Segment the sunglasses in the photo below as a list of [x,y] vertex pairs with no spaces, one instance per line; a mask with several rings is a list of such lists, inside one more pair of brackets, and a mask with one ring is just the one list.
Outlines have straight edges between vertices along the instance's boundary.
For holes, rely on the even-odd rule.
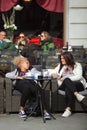
[[42,37],[44,37],[44,35],[39,35]]

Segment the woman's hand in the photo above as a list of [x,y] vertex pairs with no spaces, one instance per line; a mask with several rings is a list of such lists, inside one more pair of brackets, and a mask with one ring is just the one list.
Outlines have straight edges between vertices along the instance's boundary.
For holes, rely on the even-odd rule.
[[17,43],[19,44],[21,41],[21,39],[18,39]]
[[17,76],[16,80],[17,79],[25,79],[26,78],[25,74],[24,76]]
[[56,78],[60,75],[58,73],[54,73],[51,75],[55,78]]
[[59,79],[61,80],[59,81],[64,81],[65,78],[63,77]]

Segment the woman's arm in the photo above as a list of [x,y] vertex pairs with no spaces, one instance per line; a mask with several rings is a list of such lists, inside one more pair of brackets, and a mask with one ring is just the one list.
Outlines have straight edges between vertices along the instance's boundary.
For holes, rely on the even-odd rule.
[[80,63],[76,63],[76,64],[73,71],[74,75],[70,77],[69,78],[73,81],[77,81],[81,79],[82,77],[83,72],[81,71],[83,71],[82,68],[81,64]]
[[16,79],[18,75],[17,69],[14,70],[14,71],[6,73],[5,77],[12,79]]
[[31,70],[31,74],[35,76],[36,75],[41,75],[41,72],[36,69],[37,68],[32,68]]

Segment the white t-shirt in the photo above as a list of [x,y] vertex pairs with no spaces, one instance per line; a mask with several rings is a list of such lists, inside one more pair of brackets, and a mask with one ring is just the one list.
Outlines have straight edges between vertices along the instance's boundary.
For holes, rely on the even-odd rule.
[[70,77],[74,75],[73,71],[71,67],[65,67],[61,76],[65,78],[68,77]]

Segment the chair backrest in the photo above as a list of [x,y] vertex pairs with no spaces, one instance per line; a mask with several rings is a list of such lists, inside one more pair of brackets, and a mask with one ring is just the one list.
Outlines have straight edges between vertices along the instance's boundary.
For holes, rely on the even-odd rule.
[[87,82],[87,75],[86,77],[87,71],[87,65],[82,65],[83,71],[83,76],[86,80]]
[[0,71],[0,78],[3,77],[4,78],[5,77],[5,73],[1,70]]
[[34,65],[32,66],[38,70],[38,71],[42,71],[42,65]]
[[59,47],[62,48],[63,46],[63,39],[62,38],[54,37],[53,38],[53,42],[55,46],[55,47]]

